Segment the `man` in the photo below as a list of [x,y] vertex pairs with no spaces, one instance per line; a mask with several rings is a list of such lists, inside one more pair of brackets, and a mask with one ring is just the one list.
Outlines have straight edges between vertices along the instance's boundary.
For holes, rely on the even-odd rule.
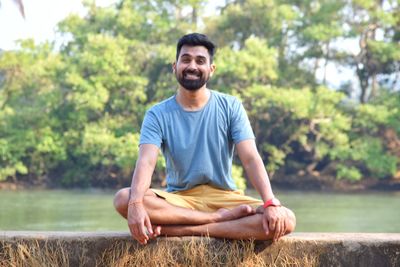
[[[161,235],[171,236],[204,235],[221,238],[240,239],[276,240],[295,229],[295,217],[292,211],[280,205],[279,201],[274,197],[264,165],[255,145],[255,138],[245,111],[242,105],[235,97],[207,89],[206,84],[217,68],[213,63],[215,45],[203,34],[194,33],[183,36],[177,44],[176,62],[171,66],[179,84],[177,94],[154,106],[147,112],[142,125],[138,158],[132,180],[131,188],[121,189],[116,195],[114,201],[115,208],[123,217],[127,218],[130,231],[133,237],[142,244],[146,244],[149,239]],[[236,189],[231,176],[232,158],[235,147],[248,177],[261,196],[262,201],[243,195]],[[167,191],[149,189],[160,148],[166,158],[167,172]]]

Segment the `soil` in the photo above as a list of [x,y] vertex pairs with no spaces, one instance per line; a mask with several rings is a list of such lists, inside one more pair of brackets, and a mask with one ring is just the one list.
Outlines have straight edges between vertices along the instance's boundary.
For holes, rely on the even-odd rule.
[[284,190],[293,190],[316,191],[350,192],[373,191],[400,191],[400,179],[382,179],[366,178],[359,181],[354,182],[346,180],[338,180],[332,177],[313,177],[305,176],[301,177],[295,176],[287,176],[285,177],[275,177],[271,181],[272,187],[277,189]]
[[[346,180],[338,180],[333,177],[327,176],[319,176],[317,177],[304,175],[304,176],[289,175],[281,176],[275,175],[271,180],[271,182],[273,189],[286,190],[318,191],[329,192],[349,192],[374,191],[400,191],[400,177],[395,177],[391,179],[383,179],[365,178],[360,181],[354,182]],[[61,188],[43,184],[34,184],[23,182],[16,182],[4,181],[0,183],[0,190],[8,190],[12,191],[16,190],[37,189],[50,189]],[[247,184],[248,188],[252,188],[250,184]],[[99,188],[105,188],[100,186]]]

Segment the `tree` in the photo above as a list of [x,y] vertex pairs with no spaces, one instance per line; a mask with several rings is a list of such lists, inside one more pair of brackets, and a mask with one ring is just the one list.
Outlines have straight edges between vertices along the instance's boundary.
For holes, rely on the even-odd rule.
[[50,45],[35,46],[33,42],[28,40],[21,44],[22,50],[15,52],[4,52],[0,58],[0,65],[2,80],[0,94],[0,114],[1,120],[0,141],[2,145],[0,161],[2,168],[0,172],[0,180],[10,177],[16,178],[18,174],[32,177],[45,179],[49,168],[56,165],[59,161],[65,159],[65,145],[59,131],[59,122],[56,118],[52,117],[52,113],[57,105],[59,96],[54,83],[58,74],[57,69],[62,63],[59,56],[52,53]]
[[[218,51],[215,60],[218,68],[209,85],[213,89],[235,95],[240,98],[247,110],[256,135],[256,140],[260,153],[273,180],[278,181],[289,177],[295,181],[334,181],[339,178],[354,181],[370,178],[388,179],[398,174],[400,153],[399,92],[392,88],[399,76],[399,1],[374,1],[370,0],[336,1],[259,0],[227,1],[219,16],[204,18],[202,13],[208,2],[199,0],[139,1],[126,0],[105,8],[97,7],[94,2],[87,2],[88,13],[83,18],[73,14],[58,25],[58,33],[65,36],[65,42],[58,50],[51,44],[37,45],[30,41],[21,42],[21,50],[1,52],[0,61],[0,180],[26,181],[59,186],[115,186],[128,185],[137,155],[140,128],[145,111],[155,103],[172,95],[176,89],[176,81],[171,72],[171,64],[175,59],[175,46],[177,38],[190,31],[204,31],[218,42]],[[331,63],[354,68],[362,85],[360,91],[361,101],[356,102],[341,92],[327,88],[324,77],[320,82],[316,77],[316,70],[325,69]],[[364,45],[359,55],[352,55],[338,43],[359,37]],[[159,160],[154,181],[161,183],[164,177],[163,161]],[[240,168],[233,167],[235,178],[243,176]],[[243,188],[243,179],[237,179],[237,183]]]
[[[400,69],[399,61],[400,61],[399,27],[400,25],[398,16],[400,9],[399,1],[384,1],[356,0],[350,2],[346,23],[351,28],[349,35],[358,38],[360,51],[356,56],[347,55],[348,61],[355,68],[361,91],[359,95],[359,99],[361,103],[366,103],[368,100],[377,96],[379,87],[385,84],[392,77],[397,80]],[[392,84],[397,83],[394,80]]]

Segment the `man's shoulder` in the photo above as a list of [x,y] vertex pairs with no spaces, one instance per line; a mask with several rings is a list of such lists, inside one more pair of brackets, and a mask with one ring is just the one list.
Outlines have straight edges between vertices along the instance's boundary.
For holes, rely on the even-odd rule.
[[157,113],[163,113],[170,110],[175,108],[175,95],[172,96],[157,103],[151,107],[148,111],[148,112]]
[[214,97],[219,106],[227,110],[236,109],[236,107],[240,105],[240,100],[235,96],[220,92],[214,91],[212,89],[213,95]]
[[222,92],[214,91],[216,90],[211,90],[214,96],[219,100],[231,102],[238,101],[237,97]]

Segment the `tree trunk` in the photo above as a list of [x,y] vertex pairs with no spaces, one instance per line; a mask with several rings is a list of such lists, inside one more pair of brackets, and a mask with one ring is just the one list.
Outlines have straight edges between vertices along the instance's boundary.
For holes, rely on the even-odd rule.
[[327,70],[327,66],[329,61],[330,55],[330,41],[327,41],[326,46],[326,53],[325,58],[324,71],[323,80],[323,84],[326,85]]
[[378,86],[377,83],[377,79],[376,74],[373,74],[372,76],[371,91],[369,99],[373,99],[375,96],[376,98]]
[[197,27],[198,17],[197,12],[198,14],[197,9],[195,6],[192,6],[192,24],[196,27]]

